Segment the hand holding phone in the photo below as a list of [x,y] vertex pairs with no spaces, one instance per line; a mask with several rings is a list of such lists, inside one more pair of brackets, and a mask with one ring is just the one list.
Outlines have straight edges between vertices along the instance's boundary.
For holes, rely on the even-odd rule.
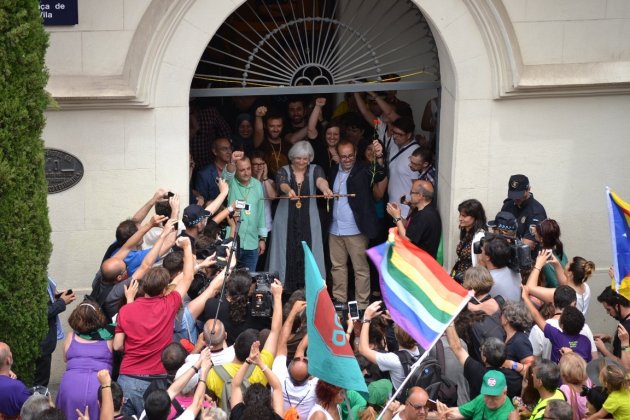
[[351,320],[358,320],[359,318],[359,310],[357,301],[349,301],[347,305],[348,305],[348,310],[350,317]]

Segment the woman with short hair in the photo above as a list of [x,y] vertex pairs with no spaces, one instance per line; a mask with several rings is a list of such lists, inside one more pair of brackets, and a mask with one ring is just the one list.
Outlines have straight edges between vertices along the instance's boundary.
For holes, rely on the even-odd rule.
[[304,255],[301,242],[305,241],[313,253],[321,273],[325,273],[321,223],[315,198],[301,198],[317,194],[317,189],[326,196],[332,198],[333,193],[330,188],[324,172],[318,165],[311,164],[315,155],[312,147],[308,141],[298,141],[289,151],[288,157],[291,163],[279,169],[276,175],[276,183],[280,196],[284,198],[279,203],[274,218],[272,230],[274,234],[271,243],[269,261],[269,271],[279,273],[279,278],[283,283],[285,292],[289,294],[298,289],[304,287]]
[[113,330],[112,326],[108,326],[106,317],[97,303],[86,299],[84,302],[77,306],[69,317],[68,322],[72,330],[64,342],[64,357],[67,362],[66,370],[61,380],[55,406],[63,411],[68,418],[77,418],[76,409],[84,411],[87,405],[90,415],[94,418],[99,418],[98,390],[100,385],[96,375],[99,370],[106,369],[111,373],[112,365],[112,350]]

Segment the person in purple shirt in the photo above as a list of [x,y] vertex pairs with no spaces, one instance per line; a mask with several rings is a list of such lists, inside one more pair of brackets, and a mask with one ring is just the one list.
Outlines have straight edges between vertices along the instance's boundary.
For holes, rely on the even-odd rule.
[[529,298],[529,292],[527,286],[523,286],[522,291],[522,296],[523,300],[531,312],[533,320],[544,333],[545,337],[550,340],[552,347],[550,358],[554,363],[558,363],[563,353],[568,351],[572,351],[580,355],[586,362],[590,362],[592,358],[590,340],[584,335],[580,334],[585,322],[583,314],[574,306],[568,306],[563,310],[559,320],[560,329],[548,324],[535,307]]
[[25,385],[19,380],[15,378],[15,374],[10,370],[13,363],[13,357],[9,347],[5,342],[0,342],[0,396],[0,416],[14,417],[19,415],[22,406],[26,400],[30,397],[31,393]]

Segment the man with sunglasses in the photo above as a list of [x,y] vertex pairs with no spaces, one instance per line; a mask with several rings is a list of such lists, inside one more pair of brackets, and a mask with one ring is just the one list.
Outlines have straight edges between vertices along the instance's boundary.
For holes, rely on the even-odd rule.
[[[403,409],[393,416],[392,420],[423,420],[429,418],[437,418],[433,415],[428,417],[429,412],[428,407],[429,397],[426,391],[420,387],[413,387],[409,389],[407,398]],[[393,403],[390,406],[396,407]]]
[[[329,230],[329,245],[331,264],[331,273],[333,280],[333,296],[337,301],[345,303],[348,299],[348,272],[347,263],[349,255],[355,273],[355,299],[360,310],[364,310],[368,305],[371,291],[370,286],[370,270],[365,252],[371,239],[375,238],[378,234],[378,222],[372,192],[372,186],[385,178],[385,172],[375,161],[372,168],[365,163],[356,161],[356,147],[351,141],[343,140],[338,143],[336,147],[340,162],[331,169],[331,175],[329,182],[335,194],[342,195],[333,200],[331,208],[331,224]],[[375,155],[382,155],[383,149],[380,143],[374,141]]]

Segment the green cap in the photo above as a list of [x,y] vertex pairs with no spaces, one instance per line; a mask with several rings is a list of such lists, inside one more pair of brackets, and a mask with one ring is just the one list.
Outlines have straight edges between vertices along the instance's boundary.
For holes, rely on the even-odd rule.
[[493,396],[498,396],[504,393],[506,386],[506,379],[503,373],[495,370],[489,370],[483,377],[483,379],[480,394],[484,395]]

